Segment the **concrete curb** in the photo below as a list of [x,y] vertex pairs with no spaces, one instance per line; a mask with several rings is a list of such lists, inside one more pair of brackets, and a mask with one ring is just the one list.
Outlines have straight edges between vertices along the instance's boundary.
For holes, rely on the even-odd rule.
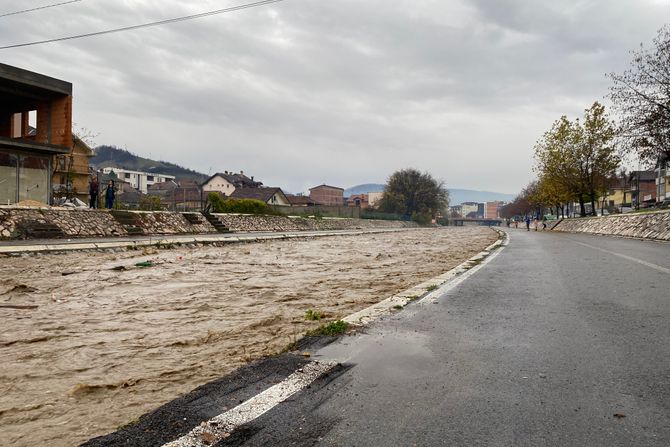
[[509,242],[509,236],[504,230],[494,229],[499,235],[499,239],[481,252],[448,271],[436,277],[430,279],[355,313],[341,319],[355,327],[365,326],[385,316],[389,315],[415,301],[421,304],[432,303],[437,298],[478,270],[498,253],[498,250],[504,248]]

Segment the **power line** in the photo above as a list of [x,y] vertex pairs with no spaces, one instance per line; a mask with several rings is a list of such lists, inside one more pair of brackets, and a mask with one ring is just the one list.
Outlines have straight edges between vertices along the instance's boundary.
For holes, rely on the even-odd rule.
[[71,1],[66,1],[58,3],[46,5],[29,9],[26,9],[8,13],[0,14],[0,18],[8,16],[16,15],[24,13],[31,12],[44,9],[51,8],[58,6],[74,3],[82,1],[83,0],[69,0]]
[[229,12],[251,8],[284,1],[285,0],[263,0],[255,2],[196,14],[147,23],[118,28],[94,32],[38,41],[4,46],[0,46],[0,50],[37,45],[42,44],[62,41],[115,33],[168,24],[195,19]]

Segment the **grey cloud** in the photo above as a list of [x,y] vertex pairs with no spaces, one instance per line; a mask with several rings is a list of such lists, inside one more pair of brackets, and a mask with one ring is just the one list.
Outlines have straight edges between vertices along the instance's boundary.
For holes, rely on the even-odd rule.
[[[670,6],[643,0],[538,2],[533,0],[365,1],[310,2],[289,0],[275,5],[156,28],[1,52],[2,61],[72,81],[75,88],[75,117],[78,123],[101,133],[99,143],[126,145],[128,149],[203,170],[243,169],[270,183],[294,192],[323,181],[342,185],[383,180],[394,170],[409,165],[431,171],[452,186],[515,192],[529,179],[533,142],[561,114],[575,115],[606,93],[608,82],[603,73],[626,67],[629,49],[652,37],[670,11]],[[117,2],[89,0],[38,15],[24,15],[1,23],[0,44],[133,24],[221,7],[221,2],[133,1]]]

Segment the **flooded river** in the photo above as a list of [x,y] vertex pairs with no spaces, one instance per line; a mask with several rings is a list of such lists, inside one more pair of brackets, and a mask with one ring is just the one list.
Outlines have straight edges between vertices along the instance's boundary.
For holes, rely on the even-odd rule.
[[[52,254],[0,258],[0,306],[0,318],[0,422],[3,446],[70,446],[111,431],[166,402],[253,359],[279,351],[309,329],[324,323],[305,321],[305,312],[311,309],[326,313],[328,323],[448,270],[496,240],[496,232],[482,227],[451,228],[436,230],[410,230],[405,232],[252,243],[190,249]],[[151,266],[142,266],[144,261],[151,261]]]

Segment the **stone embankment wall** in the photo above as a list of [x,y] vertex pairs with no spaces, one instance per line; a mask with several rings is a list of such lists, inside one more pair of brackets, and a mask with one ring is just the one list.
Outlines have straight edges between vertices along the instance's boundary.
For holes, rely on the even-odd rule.
[[266,231],[270,232],[285,231],[305,231],[328,230],[366,229],[403,228],[417,227],[417,223],[409,222],[376,220],[344,218],[326,218],[320,219],[297,217],[273,216],[262,216],[231,214],[215,214],[219,219],[223,223],[232,231]]
[[[202,214],[198,213],[151,212],[136,211],[137,219],[136,224],[143,229],[146,234],[193,234],[216,233],[217,231],[212,224],[207,221]],[[198,222],[192,222],[186,219],[184,214],[189,214],[193,216],[193,220]]]
[[670,211],[661,211],[657,212],[613,215],[604,217],[581,218],[563,219],[553,230],[557,231],[597,234],[670,241]]
[[127,233],[123,226],[114,219],[110,213],[102,211],[97,211],[51,208],[18,208],[0,207],[0,238],[5,239],[23,238],[22,227],[29,222],[55,225],[68,237],[88,237],[97,236],[101,237],[120,236],[125,236]]
[[[128,236],[128,231],[111,213],[105,210],[97,210],[62,208],[0,207],[0,239],[19,239],[28,237],[24,228],[38,224],[56,226],[67,238],[90,237],[103,237]],[[158,212],[145,212],[139,211],[131,213],[136,217],[135,224],[146,234],[162,235],[167,234],[187,234],[216,233],[216,229],[198,213],[197,223],[192,223],[180,213]]]
[[[90,210],[86,209],[13,207],[0,206],[0,239],[20,239],[30,237],[25,230],[26,226],[47,225],[61,231],[63,236],[69,238],[129,236],[128,229],[106,210]],[[262,232],[359,229],[378,228],[402,228],[417,226],[412,222],[384,221],[377,220],[292,218],[281,216],[262,216],[223,214],[217,214],[220,220],[232,231],[252,231]],[[183,213],[131,211],[133,226],[139,228],[143,234],[152,235],[191,234],[208,234],[218,232],[200,213]],[[187,220],[184,214],[191,214]]]

